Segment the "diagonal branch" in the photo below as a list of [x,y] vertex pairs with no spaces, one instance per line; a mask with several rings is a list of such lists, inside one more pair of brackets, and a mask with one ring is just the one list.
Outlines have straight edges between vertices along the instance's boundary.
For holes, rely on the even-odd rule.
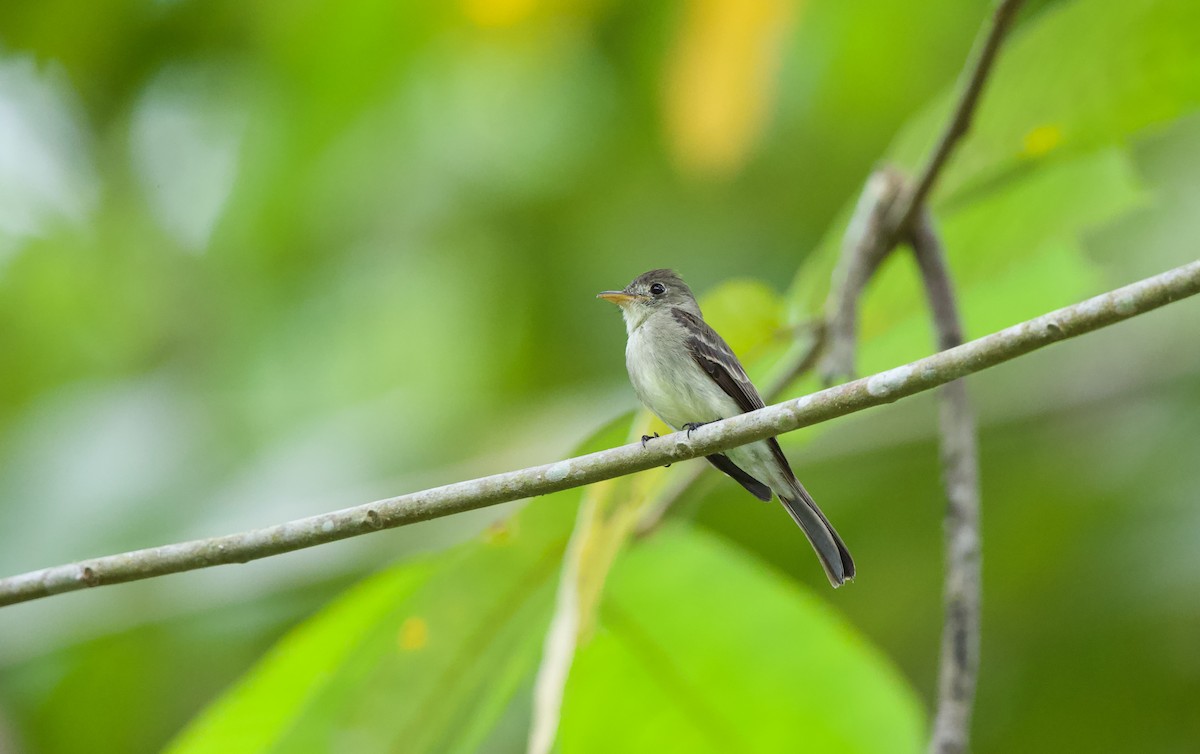
[[1102,328],[1200,292],[1200,260],[1174,269],[885,372],[704,426],[690,434],[674,433],[644,447],[635,443],[554,463],[448,485],[241,533],[162,546],[62,565],[0,579],[0,606],[94,586],[114,584],[225,564],[240,563],[469,510],[576,487],[678,461],[716,453],[910,396],[1015,358],[1055,342]]
[[827,385],[853,374],[858,299],[877,268],[898,243],[908,237],[915,219],[956,146],[969,130],[979,100],[1000,48],[1023,0],[1000,0],[964,71],[961,87],[952,115],[915,181],[908,183],[896,169],[884,166],[869,178],[845,233],[841,255],[826,307],[829,332],[828,351],[822,361],[820,372]]
[[903,190],[904,180],[898,171],[885,167],[874,172],[868,179],[845,232],[841,252],[825,307],[826,311],[828,346],[819,368],[820,376],[827,385],[853,376],[857,339],[858,304],[865,287],[893,247],[887,225],[888,214]]
[[893,219],[890,223],[892,242],[904,236],[906,231],[912,224],[919,210],[925,202],[936,180],[957,144],[969,130],[977,105],[1000,48],[1023,0],[1000,0],[994,11],[989,25],[976,45],[964,76],[953,114],[942,133],[932,153],[909,190],[890,214]]

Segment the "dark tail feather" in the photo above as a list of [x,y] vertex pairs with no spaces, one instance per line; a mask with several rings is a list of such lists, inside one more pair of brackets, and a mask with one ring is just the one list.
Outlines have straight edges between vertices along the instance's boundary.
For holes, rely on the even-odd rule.
[[851,555],[835,530],[801,484],[797,480],[794,485],[794,495],[784,496],[780,494],[780,499],[791,516],[803,531],[816,552],[828,578],[834,589],[840,586],[847,580],[852,580],[855,575],[855,566]]

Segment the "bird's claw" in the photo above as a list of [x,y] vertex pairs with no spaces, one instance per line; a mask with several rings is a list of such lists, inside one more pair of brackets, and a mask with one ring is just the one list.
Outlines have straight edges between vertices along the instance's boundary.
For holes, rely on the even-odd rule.
[[690,440],[690,437],[692,431],[710,422],[690,422],[682,425],[682,429],[686,430],[687,436]]

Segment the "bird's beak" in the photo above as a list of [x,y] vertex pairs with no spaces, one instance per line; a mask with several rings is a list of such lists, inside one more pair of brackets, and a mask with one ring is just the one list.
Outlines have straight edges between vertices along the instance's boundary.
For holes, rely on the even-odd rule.
[[597,297],[615,304],[621,306],[640,297],[635,295],[630,294],[623,291],[605,291],[597,294]]

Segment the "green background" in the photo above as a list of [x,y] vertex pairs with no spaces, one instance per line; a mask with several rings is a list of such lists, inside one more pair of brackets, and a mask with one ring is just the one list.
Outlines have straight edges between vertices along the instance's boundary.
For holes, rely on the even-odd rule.
[[[868,172],[884,158],[911,169],[933,142],[963,60],[990,7],[978,0],[640,3],[614,0],[264,1],[11,0],[0,4],[0,574],[259,526],[624,442],[634,399],[624,374],[622,322],[595,294],[654,266],[679,268],[760,382],[772,375],[795,327],[821,309],[847,215]],[[532,686],[578,491],[239,565],[0,608],[0,752],[217,751],[524,751]],[[710,474],[664,528],[617,558],[593,634],[579,648],[563,705],[561,751],[919,751],[930,719],[941,621],[941,507],[932,394],[784,437],[793,465],[856,554],[858,581],[833,593],[785,512]],[[981,419],[984,579],[982,658],[974,751],[1190,751],[1200,744],[1200,302],[1185,302],[970,378]],[[974,125],[933,196],[970,336],[977,336],[1196,258],[1200,213],[1200,8],[1194,0],[1030,2],[1020,15]],[[862,374],[921,357],[932,341],[909,258],[889,260],[863,306]]]

